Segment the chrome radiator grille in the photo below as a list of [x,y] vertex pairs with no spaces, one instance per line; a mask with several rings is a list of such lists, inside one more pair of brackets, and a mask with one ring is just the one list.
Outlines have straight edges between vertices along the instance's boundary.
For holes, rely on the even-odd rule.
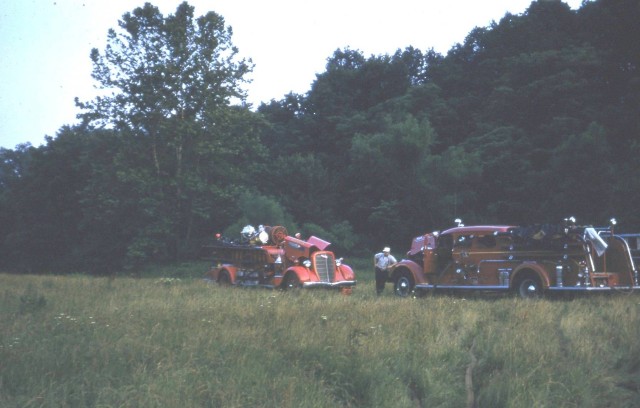
[[322,253],[315,253],[314,256],[314,261],[316,269],[320,281],[327,282],[333,282],[334,278],[335,267],[335,263],[334,258],[332,254]]

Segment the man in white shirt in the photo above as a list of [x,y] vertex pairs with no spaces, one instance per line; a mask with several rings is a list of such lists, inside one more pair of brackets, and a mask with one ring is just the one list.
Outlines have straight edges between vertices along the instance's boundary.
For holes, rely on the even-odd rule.
[[388,278],[388,268],[392,266],[397,263],[396,258],[390,254],[390,247],[385,247],[381,253],[377,253],[374,257],[374,262],[376,285],[376,292],[378,296],[383,292],[386,282]]

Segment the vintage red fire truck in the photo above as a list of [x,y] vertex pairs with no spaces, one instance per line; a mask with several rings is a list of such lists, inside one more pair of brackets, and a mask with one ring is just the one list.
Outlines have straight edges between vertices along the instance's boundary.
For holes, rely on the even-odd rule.
[[260,232],[253,237],[248,237],[242,242],[232,242],[219,238],[214,243],[203,247],[203,258],[212,261],[212,267],[205,276],[206,279],[225,285],[248,286],[288,289],[299,288],[337,288],[348,295],[357,282],[352,268],[342,262],[342,258],[336,259],[335,254],[327,249],[330,243],[312,235],[305,240],[289,236],[285,228],[279,227],[260,227]]
[[538,297],[545,293],[562,292],[609,292],[617,290],[638,290],[638,274],[627,241],[612,232],[603,235],[597,228],[576,226],[572,218],[559,225],[539,225],[522,227],[502,225],[476,226],[459,226],[440,232],[433,232],[414,238],[406,258],[397,263],[390,272],[389,279],[394,285],[395,293],[400,296],[407,296],[414,293],[419,295],[429,291],[511,291],[522,297]]

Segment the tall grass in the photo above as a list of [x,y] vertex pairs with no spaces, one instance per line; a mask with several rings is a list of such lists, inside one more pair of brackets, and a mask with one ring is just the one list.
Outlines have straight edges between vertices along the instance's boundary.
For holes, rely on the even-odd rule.
[[26,276],[0,275],[0,407],[170,407],[466,407],[471,403],[479,407],[640,407],[640,295],[601,296],[567,300],[526,301],[514,298],[428,296],[420,299],[398,299],[389,290],[377,298],[371,279],[364,271],[352,296],[326,291],[302,291],[286,292],[257,289],[222,288],[194,278],[153,279]]

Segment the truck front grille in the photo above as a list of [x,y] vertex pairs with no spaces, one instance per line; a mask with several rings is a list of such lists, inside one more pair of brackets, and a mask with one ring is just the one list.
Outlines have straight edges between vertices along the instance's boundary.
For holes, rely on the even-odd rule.
[[317,253],[313,255],[317,274],[321,282],[333,282],[334,278],[335,267],[335,263],[334,258],[332,254],[322,253]]

